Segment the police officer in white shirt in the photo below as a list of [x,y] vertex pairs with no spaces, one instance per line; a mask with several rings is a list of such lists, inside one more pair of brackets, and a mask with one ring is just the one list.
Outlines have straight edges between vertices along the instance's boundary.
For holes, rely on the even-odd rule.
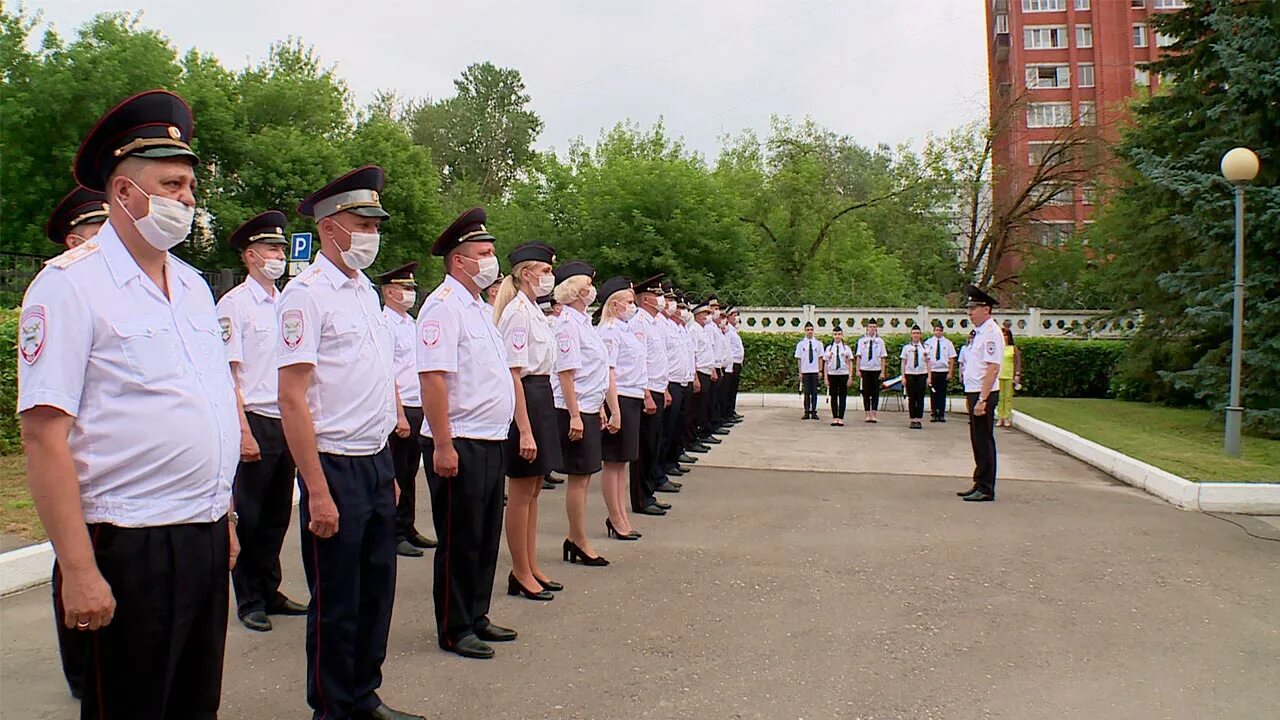
[[710,445],[721,444],[721,440],[713,434],[710,416],[712,384],[718,379],[718,372],[715,367],[716,353],[710,333],[711,304],[706,300],[693,303],[694,322],[690,326],[693,335],[696,377],[694,385],[695,420],[695,433],[698,444],[691,446],[690,450],[697,453],[708,452]]
[[742,365],[745,359],[745,348],[738,329],[740,317],[737,307],[726,310],[727,322],[725,329],[725,334],[730,343],[732,365],[727,418],[731,424],[736,424],[744,419],[737,411],[737,402],[740,389]]
[[814,337],[814,325],[810,322],[806,322],[804,328],[805,337],[797,343],[794,356],[798,361],[798,369],[800,377],[800,383],[804,404],[804,413],[802,420],[818,419],[817,406],[818,384],[824,350],[822,343]]
[[865,334],[858,340],[856,351],[858,362],[861,392],[864,404],[865,422],[877,423],[881,384],[887,361],[887,351],[883,339],[878,336],[878,323],[873,319],[867,323]]
[[387,439],[398,424],[392,335],[378,303],[378,294],[363,270],[373,264],[380,246],[379,224],[388,216],[379,203],[385,173],[377,166],[364,166],[338,178],[300,203],[298,213],[315,219],[322,249],[311,266],[288,283],[279,302],[279,399],[286,436],[302,481],[301,512],[303,565],[312,594],[307,623],[307,699],[316,716],[389,719],[420,717],[390,709],[378,697],[396,585],[396,475]]
[[944,336],[942,322],[934,320],[932,330],[932,336],[924,342],[925,351],[930,363],[930,392],[931,422],[946,422],[947,389],[951,379],[957,354],[953,343]]
[[836,325],[833,329],[833,342],[824,352],[822,367],[829,393],[833,419],[831,426],[843,426],[847,400],[848,386],[853,364],[853,350],[845,343],[843,330]]
[[515,640],[516,632],[492,623],[488,617],[503,522],[503,489],[506,466],[504,448],[515,412],[515,392],[503,337],[492,321],[491,308],[481,300],[481,289],[492,285],[498,274],[499,263],[494,250],[495,237],[485,227],[487,216],[481,207],[463,212],[434,242],[431,254],[443,257],[446,277],[425,301],[418,318],[418,365],[426,420],[422,428],[422,449],[439,545],[435,551],[434,584],[435,616],[440,647],[465,657],[492,658],[495,651],[486,643]]
[[958,493],[966,502],[985,502],[994,501],[997,464],[994,431],[994,412],[999,399],[998,378],[1004,355],[1004,338],[1002,330],[992,317],[992,309],[997,303],[990,295],[971,284],[967,289],[969,315],[975,333],[969,344],[963,375],[967,404],[970,416],[970,439],[975,462],[972,487],[969,491]]
[[711,321],[706,327],[711,331],[709,335],[713,340],[716,356],[716,363],[719,379],[713,382],[712,409],[712,418],[713,434],[721,436],[729,434],[728,400],[731,381],[730,372],[732,368],[731,349],[729,341],[725,334],[727,319],[720,307],[718,300],[713,298],[710,302],[711,306]]
[[238,532],[242,550],[232,574],[239,618],[247,628],[257,631],[271,631],[270,614],[304,615],[307,608],[280,593],[281,575],[280,552],[290,523],[296,468],[285,439],[279,411],[277,384],[277,291],[274,282],[285,273],[285,214],[272,210],[253,216],[232,233],[227,243],[240,253],[249,278],[222,296],[217,305],[218,321],[242,411],[240,463],[236,475],[233,494],[239,519]]
[[684,370],[684,361],[681,353],[680,328],[671,316],[675,311],[675,291],[671,281],[664,280],[661,284],[662,294],[659,298],[659,310],[654,318],[659,330],[665,354],[667,379],[666,392],[669,401],[662,414],[662,421],[656,467],[658,492],[678,492],[683,484],[669,478],[685,474],[671,459],[671,451],[681,443],[687,393],[681,381]]
[[229,592],[228,571],[236,556],[231,495],[241,440],[235,392],[220,336],[211,291],[198,272],[168,251],[186,240],[195,214],[196,157],[190,149],[193,124],[190,108],[175,94],[156,90],[133,96],[106,113],[84,139],[74,162],[75,180],[87,189],[107,193],[111,216],[94,239],[49,261],[26,292],[19,324],[18,403],[31,494],[57,556],[54,577],[61,618],[67,627],[91,636],[80,717],[137,720],[216,718],[220,702]]
[[424,549],[436,548],[436,541],[421,534],[416,527],[417,495],[416,478],[421,462],[419,438],[423,417],[420,384],[416,368],[416,321],[410,311],[416,303],[416,283],[413,273],[417,270],[418,262],[410,262],[377,276],[383,299],[383,313],[394,342],[394,367],[397,399],[400,409],[397,429],[388,439],[400,493],[397,504],[397,554],[406,557],[422,557]]
[[664,465],[659,455],[663,413],[670,403],[667,393],[667,354],[656,318],[662,293],[661,282],[664,275],[660,273],[635,284],[634,289],[638,310],[628,324],[629,329],[644,343],[646,350],[646,376],[644,412],[640,422],[640,457],[630,465],[630,498],[633,512],[644,514],[661,515],[657,510],[670,510],[670,504],[656,500],[654,493],[660,482]]
[[922,341],[922,332],[918,325],[910,329],[910,341],[904,344],[900,354],[901,370],[908,401],[909,425],[910,429],[922,429],[925,396],[929,372],[929,362],[926,349]]
[[679,332],[677,336],[680,346],[679,351],[685,400],[679,441],[675,443],[669,455],[668,466],[682,467],[681,463],[687,466],[697,462],[697,458],[692,455],[696,449],[703,451],[709,450],[709,446],[702,444],[697,435],[696,409],[697,401],[696,393],[700,391],[701,384],[697,377],[695,341],[695,334],[700,328],[694,318],[687,295],[682,290],[677,290],[677,308],[673,319],[677,319]]

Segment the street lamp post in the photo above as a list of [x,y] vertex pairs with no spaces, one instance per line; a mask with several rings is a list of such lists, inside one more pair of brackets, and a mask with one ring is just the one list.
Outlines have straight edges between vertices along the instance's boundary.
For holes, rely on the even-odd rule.
[[1241,388],[1244,305],[1244,184],[1256,178],[1259,168],[1258,156],[1248,148],[1238,147],[1226,152],[1221,161],[1221,170],[1224,177],[1235,186],[1235,227],[1232,346],[1229,399],[1225,421],[1224,451],[1228,456],[1239,457],[1241,450],[1241,435],[1243,415]]

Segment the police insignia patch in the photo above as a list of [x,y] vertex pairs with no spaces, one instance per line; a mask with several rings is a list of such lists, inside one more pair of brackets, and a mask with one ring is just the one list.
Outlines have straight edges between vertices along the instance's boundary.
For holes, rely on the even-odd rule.
[[523,328],[516,328],[512,330],[510,339],[513,349],[518,351],[523,350],[527,343],[527,331]]
[[435,320],[428,320],[423,323],[421,330],[421,339],[424,345],[429,348],[433,348],[437,346],[441,338],[441,326],[439,321]]
[[281,329],[283,342],[289,350],[297,348],[303,340],[305,329],[304,315],[300,309],[288,309],[281,315]]
[[987,354],[994,354],[996,347],[994,341],[989,341],[987,344]]
[[47,334],[47,311],[45,305],[32,305],[24,310],[20,317],[18,342],[20,354],[24,362],[30,365],[34,364],[40,356],[44,347]]
[[230,317],[219,317],[218,320],[221,331],[222,340],[225,344],[230,342],[232,335],[232,321]]
[[557,342],[560,352],[567,353],[571,348],[571,339],[567,333],[562,333],[557,335]]

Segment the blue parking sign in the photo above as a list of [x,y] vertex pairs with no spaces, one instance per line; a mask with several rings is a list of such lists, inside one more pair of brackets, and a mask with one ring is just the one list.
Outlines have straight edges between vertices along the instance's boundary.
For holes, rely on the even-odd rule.
[[293,233],[291,236],[289,259],[292,262],[309,262],[311,259],[312,249],[312,233]]

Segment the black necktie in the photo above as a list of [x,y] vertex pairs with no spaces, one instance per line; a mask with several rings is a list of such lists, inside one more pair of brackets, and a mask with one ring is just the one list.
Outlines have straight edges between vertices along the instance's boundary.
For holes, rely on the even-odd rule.
[[838,344],[834,346],[835,352],[835,367],[837,370],[841,369],[841,346]]
[[912,369],[918,369],[919,363],[919,347],[913,344],[913,354]]
[[808,350],[808,359],[810,363],[814,363],[814,356],[813,341],[809,340],[807,344]]
[[941,342],[940,338],[935,338],[935,360],[940,362],[940,356]]

